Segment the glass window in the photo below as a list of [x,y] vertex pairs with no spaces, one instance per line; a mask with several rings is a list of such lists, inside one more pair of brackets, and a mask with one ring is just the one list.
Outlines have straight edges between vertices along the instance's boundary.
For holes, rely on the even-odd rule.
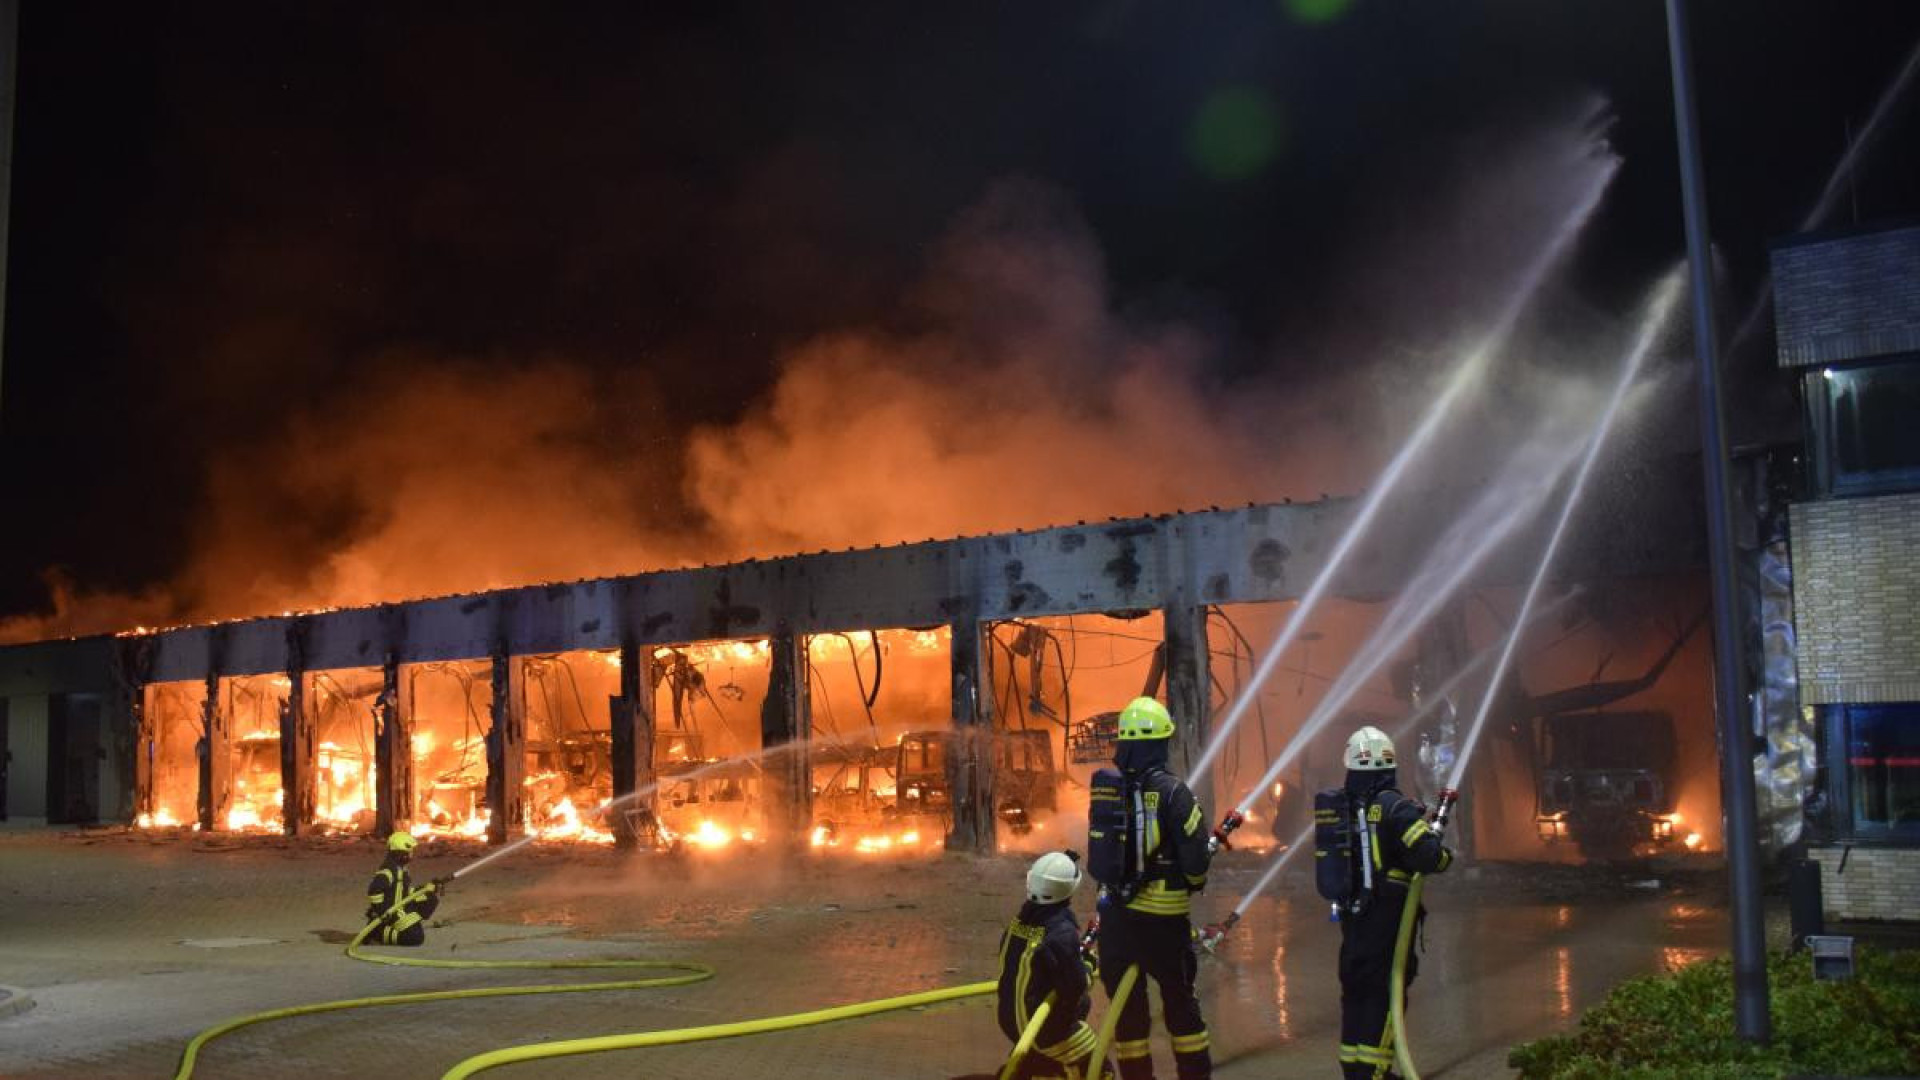
[[1856,833],[1885,834],[1920,839],[1920,703],[1845,706],[1843,722],[1846,742],[1846,774],[1853,829]]
[[1825,449],[1835,494],[1858,494],[1920,489],[1920,427],[1913,418],[1920,415],[1920,359],[1861,368],[1823,370],[1818,381],[1825,389]]

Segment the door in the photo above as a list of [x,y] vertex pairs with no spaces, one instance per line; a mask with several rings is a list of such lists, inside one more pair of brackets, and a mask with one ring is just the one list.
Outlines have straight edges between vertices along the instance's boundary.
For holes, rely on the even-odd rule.
[[49,704],[49,736],[47,810],[49,823],[92,824],[99,820],[99,780],[104,751],[101,740],[102,701],[98,695],[54,695]]

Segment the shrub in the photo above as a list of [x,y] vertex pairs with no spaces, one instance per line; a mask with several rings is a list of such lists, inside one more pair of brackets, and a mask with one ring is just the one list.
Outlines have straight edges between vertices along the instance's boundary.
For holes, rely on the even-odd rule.
[[1508,1063],[1527,1080],[1593,1080],[1616,1077],[1650,1080],[1847,1075],[1920,1073],[1920,953],[1884,953],[1863,949],[1857,958],[1856,978],[1845,982],[1815,981],[1806,954],[1774,954],[1768,964],[1774,1037],[1766,1048],[1750,1047],[1734,1035],[1731,963],[1725,958],[1702,962],[1670,974],[1637,978],[1623,983],[1584,1015],[1576,1032],[1522,1044],[1511,1050]]

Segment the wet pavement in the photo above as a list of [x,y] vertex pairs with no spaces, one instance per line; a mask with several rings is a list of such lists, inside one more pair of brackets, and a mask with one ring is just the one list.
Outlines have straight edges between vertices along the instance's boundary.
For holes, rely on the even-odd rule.
[[[1026,857],[934,856],[918,860],[804,859],[785,867],[764,855],[675,860],[533,847],[456,883],[421,955],[479,959],[631,956],[702,961],[719,969],[712,981],[657,990],[420,1004],[277,1021],[221,1039],[203,1057],[197,1076],[435,1077],[458,1059],[509,1044],[714,1023],[805,1010],[991,977],[998,932],[1017,907]],[[428,971],[359,963],[340,956],[340,942],[357,927],[361,888],[380,856],[371,841],[159,840],[121,833],[0,832],[0,982],[32,993],[36,1008],[0,1020],[0,1074],[9,1077],[167,1077],[184,1042],[197,1030],[240,1013],[340,997],[522,982],[595,981],[596,973]],[[1578,871],[1495,869],[1433,882],[1423,972],[1411,995],[1411,1040],[1426,1076],[1502,1076],[1512,1043],[1564,1029],[1619,980],[1693,962],[1724,949],[1726,915],[1711,873],[1648,882]],[[1337,932],[1304,877],[1288,875],[1272,897],[1258,901],[1200,978],[1222,1078],[1332,1074],[1338,1023]],[[950,1077],[993,1070],[1005,1048],[986,998],[785,1033],[504,1068],[501,1077]],[[1224,856],[1200,911],[1217,918],[1258,875],[1257,855]],[[425,854],[415,869],[422,880],[460,865],[453,856]],[[1163,1036],[1156,1047],[1163,1075],[1172,1072]]]

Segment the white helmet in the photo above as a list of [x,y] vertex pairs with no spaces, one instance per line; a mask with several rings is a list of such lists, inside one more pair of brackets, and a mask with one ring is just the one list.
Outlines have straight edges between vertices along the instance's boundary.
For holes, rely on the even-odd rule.
[[1369,725],[1356,730],[1347,741],[1343,762],[1348,770],[1369,771],[1391,770],[1397,765],[1392,740],[1382,731],[1376,727]]
[[1049,852],[1036,859],[1026,875],[1027,899],[1037,903],[1056,903],[1070,898],[1080,882],[1081,874],[1076,857],[1069,853]]

